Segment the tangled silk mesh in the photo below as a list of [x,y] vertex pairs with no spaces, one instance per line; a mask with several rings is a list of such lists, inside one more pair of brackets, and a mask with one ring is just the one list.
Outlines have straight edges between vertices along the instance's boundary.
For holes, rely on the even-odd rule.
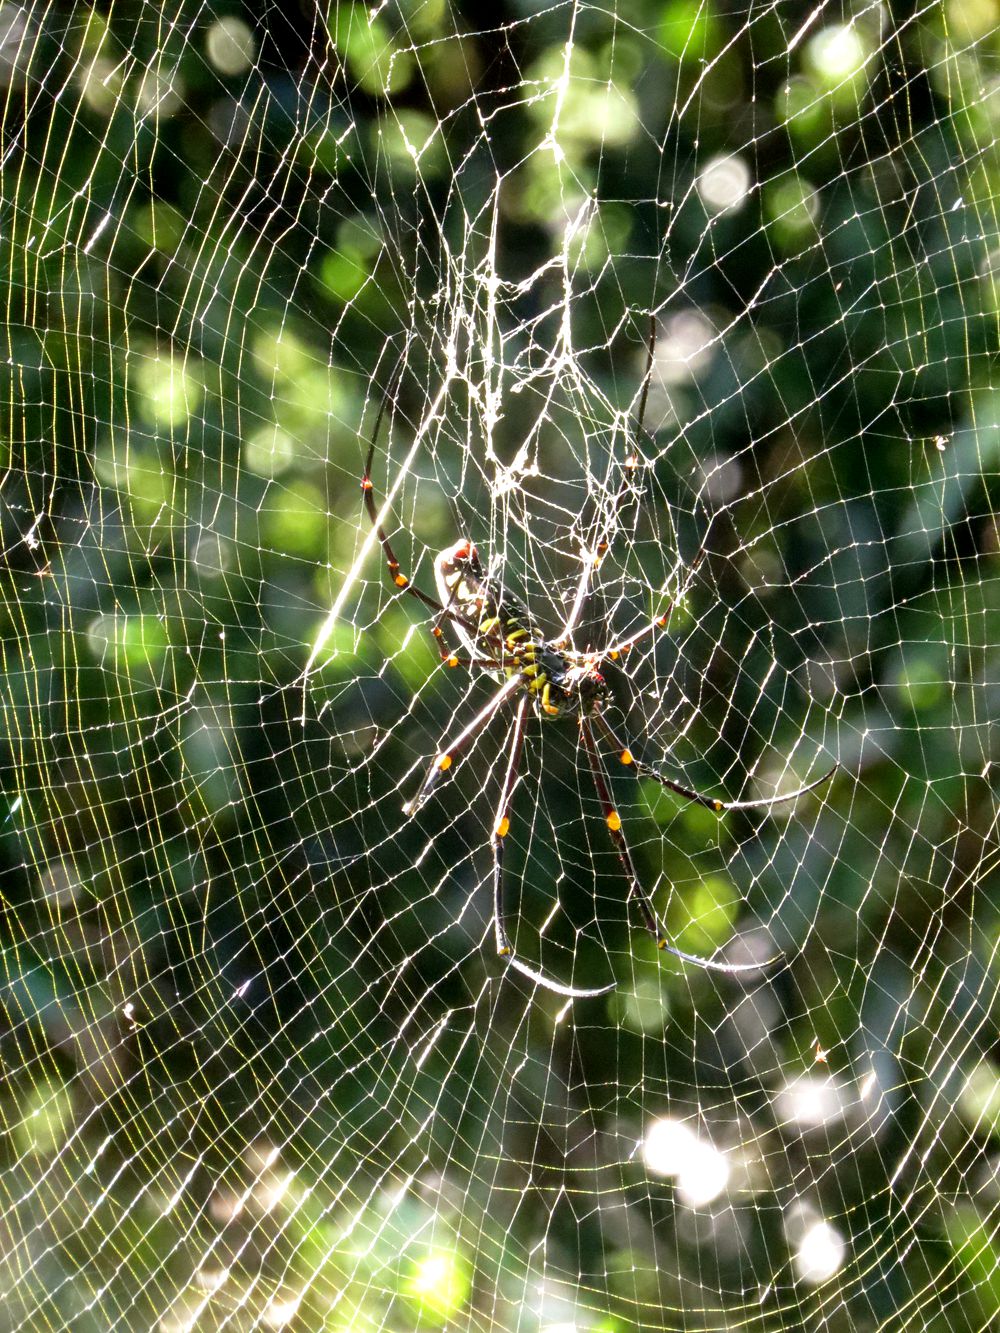
[[[682,0],[461,4],[25,3],[0,3],[0,246],[6,277],[0,444],[0,1328],[38,1330],[594,1330],[986,1330],[1000,1321],[996,740],[1000,632],[997,402],[1000,5]],[[433,594],[435,553],[464,537],[545,634],[596,654],[673,607],[667,628],[608,665],[608,720],[646,762],[712,796],[743,801],[788,792],[840,764],[831,782],[788,805],[716,816],[608,759],[611,788],[640,875],[674,944],[700,956],[779,965],[726,977],[659,954],[630,903],[575,721],[531,718],[506,841],[508,922],[519,957],[568,985],[616,987],[607,997],[565,1003],[495,957],[490,841],[515,713],[505,706],[412,818],[403,812],[435,755],[497,688],[485,669],[442,664],[427,609],[392,586],[358,486],[380,406],[372,491],[402,569]]]

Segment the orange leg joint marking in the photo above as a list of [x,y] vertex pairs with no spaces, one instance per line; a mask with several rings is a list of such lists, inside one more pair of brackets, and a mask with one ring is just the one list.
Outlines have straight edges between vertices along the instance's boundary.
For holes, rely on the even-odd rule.
[[442,754],[437,761],[437,767],[443,771],[447,770],[452,764],[452,757],[448,754]]
[[606,820],[608,828],[613,832],[619,832],[622,826],[622,821],[617,811],[612,810],[607,815]]
[[495,835],[501,838],[506,837],[510,827],[510,821],[507,816],[503,816],[497,823],[495,829]]
[[620,755],[620,762],[625,765],[631,765],[634,761],[634,757],[629,749],[625,748]]

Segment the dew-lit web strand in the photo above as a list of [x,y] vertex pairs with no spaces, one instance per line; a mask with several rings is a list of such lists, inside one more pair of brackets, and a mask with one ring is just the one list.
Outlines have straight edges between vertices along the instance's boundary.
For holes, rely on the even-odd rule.
[[[635,1116],[638,1123],[639,1112],[651,1115],[656,1109],[658,1101],[665,1101],[668,1094],[672,1097],[681,1081],[677,1068],[670,1066],[662,1075],[652,1063],[643,1066],[638,1082],[630,1090],[621,1085],[619,1090],[622,1100],[630,1103],[629,1110],[636,1106]],[[727,1086],[724,1078],[720,1073],[716,1084],[710,1083],[709,1078],[702,1070],[696,1076],[696,1086],[705,1104],[716,1100],[720,1106],[726,1102]],[[416,1086],[416,1075],[412,1070],[412,1066],[389,1070],[393,1091],[399,1095]],[[629,1019],[620,1013],[609,1009],[603,1020],[603,1033],[608,1045],[612,1045],[615,1033],[628,1027]],[[522,1114],[522,1107],[516,1103],[505,1105],[502,1092],[496,1091],[490,1104],[490,1109],[501,1114],[505,1122]],[[360,1192],[373,1194],[376,1187],[391,1187],[391,1170],[387,1168],[380,1172],[376,1172],[360,1186]],[[844,1146],[844,1139],[830,1136],[837,1150],[831,1153],[827,1171],[834,1171],[845,1162],[849,1152],[853,1152],[853,1145],[849,1148]],[[788,1312],[788,1318],[793,1319],[803,1310],[806,1297],[802,1295],[792,1295],[786,1286],[782,1300],[782,1309]],[[794,1057],[785,1049],[768,1057],[768,1073],[775,1074],[786,1067],[795,1069]],[[452,1175],[452,1187],[460,1160],[461,1144],[450,1145],[445,1153],[446,1173]],[[490,1050],[490,1039],[497,1029],[485,1030],[485,1024],[477,1032],[470,1024],[469,1039],[479,1041],[479,1050],[484,1052]],[[412,1044],[413,1051],[417,1050],[418,1039],[413,1028],[407,1028],[402,1022],[396,1036],[399,1046],[404,1049]],[[475,1197],[473,1184],[464,1182],[464,1192],[459,1194],[462,1211],[471,1215]],[[626,1198],[625,1187],[607,1188],[607,1197],[613,1205],[606,1211],[609,1216],[615,1208],[622,1206]],[[890,862],[882,862],[883,871],[888,869],[890,873],[890,884],[900,885],[905,861],[901,860],[894,864]],[[533,1166],[537,1167],[540,1176],[541,1168],[549,1164],[543,1160],[543,1151],[533,1148],[523,1155],[529,1169]],[[423,1105],[429,1117],[440,1123],[447,1114],[447,1108],[442,1108],[440,1100],[434,1100]],[[642,1276],[646,1273],[656,1277],[656,1269],[638,1246],[635,1262]],[[668,1056],[676,1055],[679,1045],[683,1039],[668,1032],[663,1038],[661,1043]],[[733,1201],[734,1210],[745,1206],[762,1211],[770,1205],[764,1200],[755,1196],[749,1200]],[[828,1308],[836,1302],[839,1297],[833,1292],[837,1284],[833,1282],[829,1289],[830,1294],[821,1293],[816,1298],[816,1305]],[[679,1261],[661,1260],[661,1271],[664,1281],[673,1277],[678,1270]],[[499,1179],[504,1166],[503,1153],[489,1156],[489,1164],[496,1172],[494,1179]],[[441,1080],[440,1096],[444,1096],[447,1083],[453,1081],[458,1067],[453,1063],[445,1067],[447,1076]],[[815,1012],[821,1021],[825,992],[813,1000],[807,1019]],[[545,1071],[547,1077],[558,1077],[561,1068],[555,1063],[556,1053],[554,1047],[548,1052],[552,1061],[551,1069]],[[949,1163],[953,1171],[962,1169],[958,1149],[949,1150]],[[469,806],[483,798],[478,786],[466,792],[465,799]],[[933,1122],[929,1108],[921,1123],[935,1136],[938,1132],[938,1126]],[[583,1257],[569,1261],[563,1270],[570,1279],[574,1278],[574,1266],[582,1267]],[[721,1254],[726,1242],[725,1234],[720,1232],[720,1239],[706,1247],[705,1255],[715,1252],[716,1243]],[[276,1136],[290,1139],[298,1126],[282,1124]],[[916,1187],[905,1182],[900,1194],[908,1201],[916,1196]],[[589,1118],[592,1108],[584,1095],[582,1116],[586,1129],[590,1128]],[[505,1276],[512,1280],[515,1276],[513,1259],[504,1256]],[[926,1077],[925,1071],[915,1069],[908,1076],[915,1087]],[[378,1282],[367,1275],[362,1281],[374,1297],[378,1288]],[[545,1101],[541,1119],[546,1120],[554,1114],[554,1102]],[[889,832],[887,828],[877,830],[873,839],[881,843],[888,843]],[[261,915],[255,924],[255,930],[260,931],[263,937],[267,924],[267,918]],[[745,1311],[747,1307],[748,1289],[740,1286],[742,1297],[740,1308]],[[895,948],[891,938],[887,937],[882,942],[881,953]],[[769,1163],[780,1162],[781,1153],[772,1148],[769,1154]],[[518,1185],[527,1199],[534,1184],[534,1178],[531,1183]],[[337,994],[329,988],[336,983],[332,979],[318,988],[329,994]],[[147,828],[151,839],[163,836],[151,823]],[[482,1146],[480,1164],[486,1169],[488,1148]],[[902,808],[893,808],[891,818],[894,822],[902,817]],[[656,1038],[642,1038],[649,1048],[661,1040],[658,1033]],[[404,685],[396,684],[395,689],[399,700],[405,697]],[[207,954],[199,965],[207,977],[209,969]],[[509,1074],[511,1066],[498,1061],[502,1076]],[[862,1223],[860,1216],[856,1223],[857,1230],[852,1239],[860,1239]],[[543,1047],[541,1054],[533,1054],[532,1059],[543,1065],[545,1052]],[[695,1058],[695,1041],[691,1037],[687,1054]],[[473,1097],[463,1089],[460,1094],[464,1106]],[[64,949],[75,948],[74,944],[61,936],[61,944]],[[957,1052],[953,1061],[955,1073],[962,1073]],[[407,1137],[407,1146],[418,1142],[418,1137],[415,1132]],[[775,527],[784,518],[781,514],[772,514],[772,522]],[[906,1224],[908,1229],[914,1226],[914,1214],[907,1215]],[[415,956],[421,947],[410,942],[411,956]],[[933,1161],[922,1161],[929,1174],[934,1167]],[[485,1112],[480,1123],[485,1137],[487,1118]],[[133,688],[122,675],[122,686],[131,692]],[[915,1310],[915,1322],[921,1322],[926,1316]],[[318,964],[313,975],[316,980],[323,976]],[[381,1147],[385,1146],[386,1140],[375,1137],[374,1142]],[[865,1261],[874,1264],[878,1252],[870,1251],[871,1259]],[[677,1213],[682,1225],[685,1217],[678,1204]],[[217,1130],[221,1140],[224,1122],[220,1120]],[[498,1029],[503,1016],[494,1014],[490,1017],[496,1019]],[[265,1224],[260,1223],[257,1229],[266,1237]],[[371,1071],[371,1077],[378,1077],[380,1072],[373,1067]],[[859,960],[859,966],[868,967],[868,959]],[[388,1221],[382,1220],[378,1225],[383,1228],[390,1226]],[[808,1185],[796,1185],[804,1195]],[[987,996],[978,986],[975,991],[976,995]],[[336,767],[331,763],[330,774],[333,780]],[[391,1144],[387,1155],[396,1160],[396,1154],[391,1151]],[[860,357],[855,363],[855,369],[861,368],[862,364]],[[764,1131],[758,1128],[754,1136],[759,1133],[764,1142]],[[356,1204],[357,1200],[345,1199],[344,1204]],[[426,888],[432,882],[428,876],[423,882]],[[503,1086],[501,1078],[494,1083],[498,1089]],[[648,1187],[650,1194],[657,1187],[652,1182]],[[712,1303],[707,1295],[703,1301],[706,1306]],[[867,894],[878,892],[874,887],[869,887]],[[147,720],[155,724],[155,717],[147,715]],[[651,649],[652,644],[643,642],[642,647]],[[901,625],[897,631],[902,638],[904,631]],[[132,697],[136,702],[139,697],[137,690]],[[874,979],[871,984],[874,991],[878,984]],[[351,1271],[361,1271],[359,1259],[356,1268]],[[819,395],[815,390],[813,397],[814,404]],[[602,1201],[598,1195],[596,1206],[600,1207]],[[116,741],[113,745],[117,752],[120,744]],[[676,154],[674,160],[676,165],[681,155]],[[715,1321],[721,1325],[723,1319],[719,1316]],[[553,1265],[554,1272],[558,1267],[557,1260]],[[287,910],[283,905],[279,910],[283,913]],[[539,1154],[536,1162],[534,1154],[537,1150]],[[464,1071],[459,1070],[459,1075],[464,1077]],[[547,1129],[548,1125],[542,1125],[541,1130]],[[945,1036],[947,1032],[943,1031],[938,1035]],[[209,1104],[205,1093],[205,1105]],[[706,1273],[709,1266],[706,1258]],[[812,456],[818,456],[818,449]],[[402,207],[402,197],[398,206]],[[136,1134],[143,1132],[137,1128]],[[633,1213],[638,1213],[638,1209],[633,1209]],[[596,1290],[596,1282],[591,1289]],[[608,1219],[602,1216],[602,1222]],[[178,1249],[178,1258],[182,1257]],[[430,996],[429,1003],[434,1001]],[[866,832],[865,836],[873,836]]]

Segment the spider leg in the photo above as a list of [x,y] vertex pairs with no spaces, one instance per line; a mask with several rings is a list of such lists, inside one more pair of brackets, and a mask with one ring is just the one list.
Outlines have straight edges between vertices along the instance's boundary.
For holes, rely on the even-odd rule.
[[506,915],[503,897],[503,856],[504,840],[510,828],[509,810],[518,770],[527,718],[528,695],[524,695],[518,703],[513,736],[508,754],[506,770],[496,810],[492,838],[493,860],[493,920],[497,955],[508,958],[513,952],[506,926]]
[[604,716],[598,712],[595,716],[600,727],[611,745],[618,751],[620,762],[631,767],[637,776],[646,776],[652,778],[665,788],[687,800],[701,805],[718,813],[737,810],[767,809],[776,805],[793,801],[824,784],[832,777],[840,765],[836,763],[819,778],[791,792],[770,797],[739,801],[726,801],[705,795],[676,781],[661,773],[654,767],[636,758],[631,749],[622,743]]
[[508,965],[530,979],[537,985],[568,998],[588,998],[608,993],[615,988],[615,983],[599,988],[575,988],[550,979],[516,957],[506,927],[506,914],[503,895],[503,856],[504,840],[510,828],[509,809],[517,777],[528,713],[529,698],[525,693],[519,702],[514,725],[514,734],[508,754],[505,776],[497,806],[492,837],[493,859],[493,915],[497,954],[505,959]]
[[403,806],[404,813],[412,815],[427,801],[440,778],[451,766],[458,752],[486,726],[505,701],[519,689],[523,689],[525,683],[518,674],[505,681],[485,705],[462,730],[447,747],[441,750],[434,758],[416,795]]
[[593,590],[593,576],[600,567],[609,548],[611,529],[625,499],[632,490],[634,476],[640,465],[636,455],[630,454],[624,459],[622,481],[608,511],[608,516],[595,546],[585,557],[572,607],[556,641],[558,645],[569,641],[576,627],[586,613]]
[[600,757],[588,719],[584,717],[580,722],[581,733],[588,756],[597,793],[603,808],[607,827],[630,886],[630,896],[637,899],[648,931],[655,939],[659,948],[682,960],[708,970],[713,970],[725,973],[758,972],[775,959],[764,963],[733,964],[716,961],[688,953],[671,944],[662,932],[651,900],[641,883],[627,843],[621,830],[621,818],[614,806]]
[[[371,473],[379,432],[389,397],[388,389],[381,401],[375,423],[360,485],[363,493],[366,511],[381,545],[391,579],[397,588],[410,594],[426,606],[438,613],[438,623],[444,618],[455,622],[474,635],[478,633],[478,627],[471,621],[415,585],[401,570],[399,562],[384,527],[379,521]],[[440,637],[440,622],[434,628],[435,637]]]
[[[668,628],[671,615],[679,597],[674,595],[668,602],[664,611],[641,629],[603,650],[595,660],[595,666],[606,659],[616,660],[644,638],[651,634]],[[694,575],[706,552],[704,543],[688,567],[687,578],[682,592],[686,590],[686,582]]]
[[574,988],[549,978],[540,972],[532,968],[512,953],[506,956],[507,966],[513,968],[540,986],[556,994],[572,999],[594,997],[610,993],[616,988],[616,983],[612,983],[607,986],[596,988]]
[[466,667],[475,667],[495,671],[503,670],[503,665],[496,657],[471,657],[454,654],[441,648],[441,661],[450,668],[460,665]]
[[620,656],[627,652],[637,643],[649,635],[667,628],[676,599],[671,599],[665,611],[638,631],[612,645],[603,652],[597,660],[597,664],[606,659],[616,660]]
[[[561,645],[569,640],[576,626],[584,616],[591,596],[593,575],[602,563],[610,544],[610,532],[625,499],[632,489],[634,476],[640,465],[639,456],[630,449],[624,460],[622,478],[592,556],[585,560],[571,610],[555,642]],[[636,444],[640,436],[645,435],[644,420],[653,366],[657,328],[655,313],[651,313],[647,357],[638,409],[631,424],[632,446]]]

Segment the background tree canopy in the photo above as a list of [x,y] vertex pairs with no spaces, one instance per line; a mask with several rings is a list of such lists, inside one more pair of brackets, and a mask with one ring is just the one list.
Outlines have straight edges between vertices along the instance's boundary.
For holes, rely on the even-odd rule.
[[[429,0],[324,5],[0,2],[0,260],[4,267],[0,409],[0,1330],[514,1330],[518,1332],[991,1330],[1000,1322],[997,738],[1000,703],[1000,410],[994,379],[1000,329],[1000,2],[613,0],[609,6]],[[609,785],[641,878],[676,946],[701,957],[780,964],[727,977],[659,954],[629,897],[574,719],[529,722],[506,848],[509,918],[519,957],[568,985],[615,989],[568,1003],[508,968],[494,953],[490,846],[515,713],[506,707],[412,818],[404,812],[434,754],[483,708],[496,687],[485,670],[441,663],[422,607],[389,581],[358,485],[380,407],[372,482],[395,551],[418,585],[432,591],[434,553],[468,536],[494,576],[552,638],[591,590],[572,630],[577,652],[599,652],[672,608],[667,628],[608,665],[609,719],[648,764],[722,800],[768,800],[840,766],[830,783],[790,804],[713,814],[609,757]]]

